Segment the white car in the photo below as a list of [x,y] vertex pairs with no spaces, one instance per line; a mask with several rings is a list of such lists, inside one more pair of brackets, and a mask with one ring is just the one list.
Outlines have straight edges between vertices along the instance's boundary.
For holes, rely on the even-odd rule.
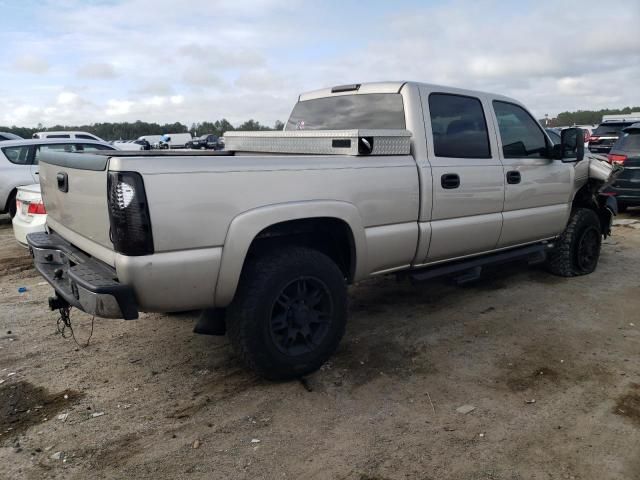
[[8,213],[12,218],[16,213],[16,196],[18,187],[35,183],[39,181],[38,165],[41,154],[47,151],[67,152],[90,153],[97,150],[114,150],[114,147],[104,142],[97,142],[93,140],[69,139],[32,139],[10,140],[0,142],[0,213]]
[[26,235],[30,233],[46,231],[46,220],[47,216],[41,193],[39,184],[30,185],[18,187],[16,198],[16,213],[12,221],[14,234],[17,241],[22,245],[27,247]]
[[71,139],[92,140],[97,141],[104,142],[104,140],[94,135],[87,132],[79,131],[47,131],[43,132],[37,132],[33,134],[33,139]]

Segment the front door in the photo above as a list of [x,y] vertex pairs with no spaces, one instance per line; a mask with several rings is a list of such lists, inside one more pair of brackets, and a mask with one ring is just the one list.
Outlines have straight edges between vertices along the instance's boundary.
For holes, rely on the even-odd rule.
[[496,149],[494,127],[485,117],[486,104],[478,97],[431,91],[426,88],[421,91],[427,136],[429,158],[432,170],[433,202],[431,220],[431,237],[426,259],[417,259],[417,264],[431,263],[493,250],[497,246],[502,224],[502,211],[504,200],[504,186],[503,169]]
[[522,107],[510,102],[494,100],[492,109],[495,114],[494,120],[498,126],[500,146],[506,184],[502,234],[499,241],[499,247],[513,246],[553,237],[563,231],[569,217],[574,175],[573,164],[551,159],[550,142],[537,121]]

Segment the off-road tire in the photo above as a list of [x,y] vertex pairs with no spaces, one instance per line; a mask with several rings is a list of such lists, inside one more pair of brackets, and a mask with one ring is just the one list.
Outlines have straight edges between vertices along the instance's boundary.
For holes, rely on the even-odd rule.
[[599,257],[602,237],[600,221],[597,214],[592,210],[584,208],[579,208],[574,211],[565,230],[556,243],[554,248],[550,253],[547,261],[547,265],[550,272],[558,276],[569,277],[584,275],[591,273],[596,269]]
[[618,212],[620,213],[624,213],[627,211],[628,207],[629,206],[623,203],[618,203]]
[[[250,369],[269,380],[282,380],[300,377],[319,369],[336,350],[345,330],[347,315],[347,293],[344,275],[338,267],[329,257],[314,249],[294,246],[268,250],[253,258],[248,258],[234,299],[226,313],[227,334],[235,351]],[[322,340],[311,351],[293,356],[283,353],[273,333],[276,303],[284,291],[300,279],[308,279],[322,286],[325,297],[332,307],[332,313],[322,334]]]

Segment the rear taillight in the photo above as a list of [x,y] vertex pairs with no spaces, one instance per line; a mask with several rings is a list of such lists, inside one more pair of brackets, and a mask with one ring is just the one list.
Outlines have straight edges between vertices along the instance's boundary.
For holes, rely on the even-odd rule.
[[37,203],[30,203],[28,207],[28,214],[35,215],[39,215],[46,214],[46,210],[43,202],[41,201]]
[[589,142],[591,138],[591,134],[590,134],[589,130],[583,129],[584,135],[584,142]]
[[627,155],[612,154],[608,154],[607,156],[610,163],[615,163],[624,164],[624,163],[627,159]]
[[110,172],[108,176],[108,202],[110,225],[110,237],[116,251],[126,255],[135,256],[152,254],[154,250],[150,218],[143,180],[140,174],[133,172]]

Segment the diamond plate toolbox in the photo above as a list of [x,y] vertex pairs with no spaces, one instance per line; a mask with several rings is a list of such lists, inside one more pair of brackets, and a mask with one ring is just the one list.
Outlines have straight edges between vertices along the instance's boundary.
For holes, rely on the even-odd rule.
[[391,155],[410,155],[410,146],[411,132],[403,129],[353,129],[355,130],[275,131],[240,132],[242,131],[225,132],[224,137],[226,150],[242,152],[298,154],[366,155],[386,156]]

